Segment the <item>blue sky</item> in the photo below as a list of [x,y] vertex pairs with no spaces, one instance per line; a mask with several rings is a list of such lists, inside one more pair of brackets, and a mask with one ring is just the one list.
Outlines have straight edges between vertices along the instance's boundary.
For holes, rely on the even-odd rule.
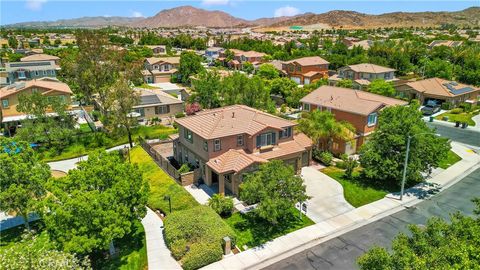
[[461,0],[453,1],[439,0],[421,1],[405,0],[401,1],[387,0],[376,0],[372,1],[352,0],[329,1],[325,0],[295,1],[278,1],[228,0],[173,1],[168,0],[130,1],[125,0],[121,1],[108,0],[100,1],[88,0],[84,1],[54,0],[0,0],[0,25],[29,21],[36,21],[66,19],[87,16],[152,16],[163,9],[185,5],[189,5],[210,10],[220,10],[228,12],[234,16],[246,19],[252,19],[285,15],[293,15],[307,12],[320,13],[335,9],[350,10],[372,14],[399,11],[454,11],[480,5],[480,0]]

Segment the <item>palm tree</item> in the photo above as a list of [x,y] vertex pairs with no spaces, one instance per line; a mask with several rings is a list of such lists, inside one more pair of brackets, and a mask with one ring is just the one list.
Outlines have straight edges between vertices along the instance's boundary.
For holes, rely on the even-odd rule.
[[337,121],[334,116],[331,112],[327,111],[314,110],[308,113],[305,113],[302,118],[299,122],[299,130],[301,131],[311,138],[317,146],[318,149],[320,149],[320,142],[323,140],[327,140],[327,150],[331,151],[331,147],[334,139],[349,140],[353,138],[354,136],[355,129],[352,124],[346,121]]

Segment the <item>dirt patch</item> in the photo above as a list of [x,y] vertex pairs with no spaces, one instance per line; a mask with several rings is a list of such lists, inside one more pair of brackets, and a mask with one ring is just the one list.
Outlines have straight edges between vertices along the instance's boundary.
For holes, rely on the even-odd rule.
[[65,172],[57,170],[52,170],[51,173],[52,173],[52,177],[57,178],[63,177],[67,175]]

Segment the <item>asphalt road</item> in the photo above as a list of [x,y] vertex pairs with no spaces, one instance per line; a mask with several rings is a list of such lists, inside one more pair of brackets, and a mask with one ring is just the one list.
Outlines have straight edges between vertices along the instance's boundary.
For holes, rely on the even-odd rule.
[[451,140],[466,144],[477,147],[480,147],[480,132],[473,130],[469,129],[455,128],[453,122],[450,126],[438,123],[432,122],[434,123],[427,122],[428,126],[433,127],[431,128],[436,128],[436,132],[442,136],[450,138]]
[[356,259],[366,251],[375,245],[390,247],[392,239],[400,232],[407,232],[407,224],[425,224],[428,217],[437,216],[449,219],[449,214],[458,211],[468,215],[473,215],[473,211],[474,207],[470,200],[476,196],[480,196],[480,169],[477,169],[457,183],[446,190],[439,193],[429,199],[418,204],[412,208],[406,209],[347,233],[292,256],[270,266],[264,269],[279,270],[277,269],[293,270],[316,269],[320,270],[337,269],[357,269]]

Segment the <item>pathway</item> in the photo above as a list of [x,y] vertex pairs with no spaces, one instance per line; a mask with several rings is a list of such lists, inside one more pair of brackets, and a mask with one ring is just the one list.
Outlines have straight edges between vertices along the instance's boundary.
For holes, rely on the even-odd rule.
[[311,167],[303,167],[301,173],[301,175],[305,182],[307,195],[311,197],[307,202],[307,216],[316,223],[320,222],[339,215],[354,209],[345,199],[343,193],[343,187],[338,182],[326,175]]
[[[70,170],[76,168],[76,164],[80,161],[88,159],[88,155],[83,155],[85,156],[82,156],[70,159],[63,160],[51,162],[48,163],[49,167],[50,165],[51,170],[55,170],[62,171],[67,173]],[[108,152],[125,148],[125,146],[129,147],[129,144],[125,144],[113,147],[106,150]]]
[[147,207],[147,212],[146,216],[142,219],[142,223],[144,227],[146,238],[147,251],[148,265],[148,270],[161,270],[166,269],[171,270],[182,269],[178,263],[171,255],[170,251],[167,247],[164,240],[163,235],[163,222],[161,219],[154,211]]
[[[398,198],[398,194],[390,194],[382,199],[336,216],[277,238],[262,245],[248,250],[232,256],[226,257],[219,261],[202,268],[204,269],[213,269],[217,270],[222,269],[259,269],[326,241],[336,235],[340,235],[415,205],[423,201],[430,196],[429,190],[432,187],[428,185],[419,185],[407,190],[402,202]],[[463,158],[461,160],[444,171],[429,179],[429,182],[438,186],[437,188],[444,189],[456,183],[476,169],[480,168],[480,155],[463,145],[452,141],[452,150]]]

